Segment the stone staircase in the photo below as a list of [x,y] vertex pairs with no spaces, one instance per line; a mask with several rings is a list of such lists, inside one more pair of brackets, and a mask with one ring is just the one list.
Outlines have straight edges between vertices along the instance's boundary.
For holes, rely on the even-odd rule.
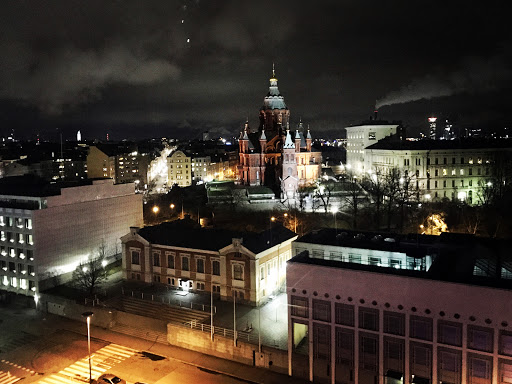
[[120,296],[107,302],[108,306],[113,307],[121,311],[141,316],[162,320],[168,322],[179,323],[181,324],[193,321],[200,323],[209,322],[210,314],[202,311],[179,307],[174,307],[167,304],[153,301],[139,299],[128,296]]
[[121,324],[117,324],[109,330],[111,331],[143,339],[154,342],[162,343],[167,345],[167,335],[166,333],[145,329],[133,327]]

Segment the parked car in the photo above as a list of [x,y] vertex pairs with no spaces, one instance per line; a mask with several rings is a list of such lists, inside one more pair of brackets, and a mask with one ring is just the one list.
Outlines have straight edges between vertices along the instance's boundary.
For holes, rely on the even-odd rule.
[[116,375],[107,373],[100,376],[95,382],[97,384],[126,384],[125,380],[118,377]]

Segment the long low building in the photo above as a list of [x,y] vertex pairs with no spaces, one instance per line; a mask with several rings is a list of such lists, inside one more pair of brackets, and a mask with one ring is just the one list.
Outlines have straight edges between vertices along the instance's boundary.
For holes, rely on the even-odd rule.
[[293,245],[294,256],[287,264],[287,291],[289,307],[289,373],[320,383],[464,383],[495,384],[512,382],[512,258],[507,249],[507,242],[476,238],[472,236],[444,234],[438,237],[422,235],[399,236],[345,231],[337,234],[334,229],[324,229],[299,238]]
[[178,289],[211,292],[224,300],[230,300],[234,297],[238,300],[258,305],[279,289],[284,286],[286,268],[285,263],[291,256],[291,242],[297,238],[295,233],[280,225],[273,225],[271,229],[260,233],[231,231],[227,230],[202,228],[191,219],[185,219],[142,228],[131,228],[131,232],[121,238],[123,247],[122,267],[124,279],[169,285]]

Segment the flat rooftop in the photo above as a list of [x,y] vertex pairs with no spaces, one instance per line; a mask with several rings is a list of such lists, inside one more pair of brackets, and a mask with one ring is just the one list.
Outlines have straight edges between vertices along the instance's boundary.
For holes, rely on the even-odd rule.
[[395,252],[405,252],[407,256],[414,257],[432,255],[432,264],[428,270],[422,271],[407,269],[399,269],[391,267],[335,260],[329,260],[313,257],[306,250],[289,260],[290,264],[296,263],[357,270],[364,270],[373,272],[468,284],[494,287],[508,289],[512,289],[512,255],[510,251],[510,239],[493,239],[461,234],[444,233],[439,236],[410,234],[406,235],[388,234],[383,233],[339,230],[337,237],[333,229],[327,228],[318,231],[314,231],[298,239],[295,245],[300,247],[299,243],[319,244],[333,246],[390,251]]

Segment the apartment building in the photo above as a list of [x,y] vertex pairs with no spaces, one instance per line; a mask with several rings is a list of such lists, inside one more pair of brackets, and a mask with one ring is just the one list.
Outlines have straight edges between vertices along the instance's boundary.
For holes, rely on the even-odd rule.
[[224,300],[229,300],[233,297],[257,305],[284,286],[286,268],[285,263],[291,256],[291,243],[296,237],[295,233],[277,224],[267,231],[255,233],[202,228],[189,218],[142,228],[131,228],[130,233],[122,237],[123,253],[122,261],[123,278],[129,280],[138,280],[148,283],[161,283],[178,289],[187,290],[212,292]]
[[512,159],[512,142],[507,140],[464,139],[458,140],[424,140],[416,141],[402,140],[403,133],[399,125],[378,124],[374,121],[357,126],[347,128],[347,170],[358,177],[379,173],[383,175],[391,169],[398,169],[404,177],[410,176],[414,188],[418,190],[420,198],[424,201],[460,200],[471,205],[481,203],[483,190],[492,182],[499,170],[510,166]]
[[129,227],[143,224],[142,209],[142,196],[134,194],[134,184],[113,185],[113,180],[97,180],[88,184],[71,186],[41,183],[33,177],[0,178],[0,290],[31,296],[55,284],[69,279],[73,271],[80,263],[92,257],[97,257],[100,245],[105,247],[105,255],[109,257],[120,252],[119,239]]
[[192,185],[192,162],[190,157],[183,152],[178,150],[174,152],[167,158],[168,168],[168,185],[170,186],[177,185],[181,187],[186,187]]
[[135,183],[141,186],[147,183],[148,170],[150,162],[149,154],[139,152],[136,145],[112,144],[98,144],[90,147],[87,158],[88,177],[92,179],[97,178],[112,178],[116,184],[123,183]]
[[439,383],[496,384],[512,382],[512,309],[509,304],[512,299],[512,259],[509,254],[507,242],[464,235],[444,234],[440,236],[408,235],[403,236],[345,231],[337,234],[334,229],[324,229],[304,236],[292,244],[294,256],[287,264],[287,289],[289,309],[289,374],[320,383]]

